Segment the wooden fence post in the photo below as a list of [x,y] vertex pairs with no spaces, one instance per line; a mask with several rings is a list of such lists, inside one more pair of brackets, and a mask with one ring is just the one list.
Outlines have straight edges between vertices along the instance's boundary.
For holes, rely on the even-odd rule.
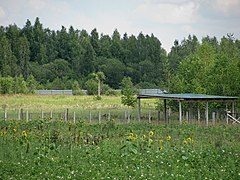
[[212,117],[213,125],[215,125],[215,112],[212,112]]
[[73,113],[73,121],[75,125],[76,119],[75,110]]
[[64,119],[66,123],[67,120],[67,111],[65,111],[64,114]]
[[21,110],[19,108],[18,115],[18,120],[21,120]]
[[98,115],[98,121],[100,125],[101,123],[101,112],[99,110]]
[[130,123],[130,112],[128,110],[127,115],[127,123]]
[[112,120],[111,119],[111,116],[110,111],[109,109],[108,116],[108,121]]
[[150,124],[151,122],[151,112],[149,110],[148,118]]
[[66,121],[70,120],[69,119],[69,109],[67,107],[66,114]]
[[21,119],[22,121],[24,117],[23,110],[24,109],[21,109]]
[[8,110],[4,109],[4,120],[7,120],[7,111]]
[[41,118],[43,121],[44,117],[44,113],[45,112],[41,111]]
[[189,122],[189,120],[188,111],[186,111],[186,120],[188,124]]
[[197,117],[198,115],[198,123],[200,123],[200,118],[201,114],[200,113],[200,108],[198,104],[197,115],[198,113]]
[[50,111],[50,115],[51,121],[53,118],[53,113],[54,112]]

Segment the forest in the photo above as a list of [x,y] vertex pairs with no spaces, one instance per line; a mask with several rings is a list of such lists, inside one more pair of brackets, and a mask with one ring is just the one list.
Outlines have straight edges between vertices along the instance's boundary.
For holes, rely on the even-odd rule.
[[39,18],[36,18],[34,23],[27,20],[23,28],[19,28],[17,25],[13,24],[6,27],[0,26],[0,94],[34,93],[35,89],[74,89],[72,90],[86,89],[93,94],[97,94],[97,81],[94,74],[101,71],[104,76],[102,88],[103,93],[109,92],[113,89],[120,89],[122,80],[129,76],[135,88],[157,88],[164,89],[172,93],[196,93],[239,96],[240,90],[240,41],[234,37],[234,34],[228,33],[219,40],[215,37],[204,36],[200,41],[195,35],[190,35],[182,40],[175,40],[169,53],[163,48],[160,40],[152,34],[146,35],[140,32],[136,37],[135,35],[121,34],[116,28],[112,35],[99,34],[95,27],[90,33],[83,29],[79,30],[71,26],[67,29],[63,25],[60,30],[52,30],[44,27]]

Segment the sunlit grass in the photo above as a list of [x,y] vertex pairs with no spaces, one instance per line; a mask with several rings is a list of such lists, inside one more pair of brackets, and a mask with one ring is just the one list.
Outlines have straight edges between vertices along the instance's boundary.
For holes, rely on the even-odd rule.
[[[93,96],[80,96],[60,95],[1,95],[0,98],[0,106],[1,108],[14,109],[43,110],[64,110],[68,108],[73,110],[80,109],[89,109],[93,110],[104,109],[127,109],[127,107],[121,104],[121,97],[119,96],[104,96],[103,95],[102,100],[98,100]],[[155,100],[142,100],[142,106],[146,108],[155,108]]]

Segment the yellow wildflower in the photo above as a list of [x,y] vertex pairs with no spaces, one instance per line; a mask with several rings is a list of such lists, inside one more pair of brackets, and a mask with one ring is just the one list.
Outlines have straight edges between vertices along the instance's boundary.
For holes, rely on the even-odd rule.
[[23,138],[27,138],[27,133],[24,129],[24,131],[22,131],[22,136]]
[[193,138],[192,140],[189,136],[185,141],[187,141],[184,143],[194,143]]
[[159,144],[162,144],[164,142],[161,138],[161,140],[159,140]]
[[166,140],[170,141],[171,140],[171,136],[168,135],[166,138]]
[[134,137],[134,136],[133,132],[130,132],[130,136]]
[[149,133],[149,136],[153,136],[154,134],[153,130],[152,132],[151,130]]
[[147,137],[144,133],[143,138],[145,140],[147,140]]
[[131,141],[132,142],[136,139],[134,137],[130,135],[131,136],[128,136],[127,140]]
[[163,146],[161,144],[159,148],[160,151],[163,150]]
[[13,131],[15,133],[18,131],[14,128]]
[[152,138],[151,140],[150,138],[148,141],[149,144],[152,144],[153,142]]

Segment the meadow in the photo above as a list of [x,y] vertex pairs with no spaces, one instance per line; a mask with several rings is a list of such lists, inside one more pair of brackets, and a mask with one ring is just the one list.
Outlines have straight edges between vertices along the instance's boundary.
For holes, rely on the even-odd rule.
[[29,122],[19,121],[0,121],[0,179],[240,179],[240,154],[239,150],[240,144],[239,137],[240,139],[239,127],[230,125],[226,126],[218,126],[204,127],[185,124],[181,125],[156,125],[148,123],[143,123],[117,124],[112,120],[100,125],[94,125],[82,122],[75,123],[62,121],[52,121],[48,119],[44,120],[37,120]]
[[[121,96],[102,96],[102,100],[97,100],[97,98],[93,96],[83,96],[61,95],[35,95],[37,94],[29,95],[24,95],[18,94],[20,95],[0,95],[0,107],[10,109],[22,109],[20,108],[31,110],[65,110],[66,108],[74,110],[85,109],[90,109],[94,110],[99,109],[126,109],[127,107],[121,104]],[[154,109],[156,105],[156,100],[152,99],[148,100],[143,99],[142,102],[142,107],[145,108],[152,108]]]
[[[188,124],[185,122],[181,125],[172,123],[168,124],[159,124],[140,121],[142,122],[132,121],[129,123],[119,123],[118,119],[113,118],[104,120],[101,124],[93,123],[83,119],[75,122],[71,121],[66,121],[62,119],[54,120],[50,118],[37,118],[30,121],[18,120],[0,120],[0,179],[239,179],[240,177],[240,130],[238,125],[226,124],[219,124],[207,126],[200,124]],[[40,109],[49,110],[62,110],[66,108],[74,109],[95,110],[101,109],[122,110],[127,109],[121,103],[120,97],[103,97],[101,101],[96,100],[93,96],[48,96],[30,95],[26,96],[22,95],[10,95],[6,96],[0,96],[0,102],[2,107],[8,110],[13,109],[26,108],[32,111],[37,111]],[[154,109],[155,105],[155,100],[143,101],[142,106],[146,109]]]

